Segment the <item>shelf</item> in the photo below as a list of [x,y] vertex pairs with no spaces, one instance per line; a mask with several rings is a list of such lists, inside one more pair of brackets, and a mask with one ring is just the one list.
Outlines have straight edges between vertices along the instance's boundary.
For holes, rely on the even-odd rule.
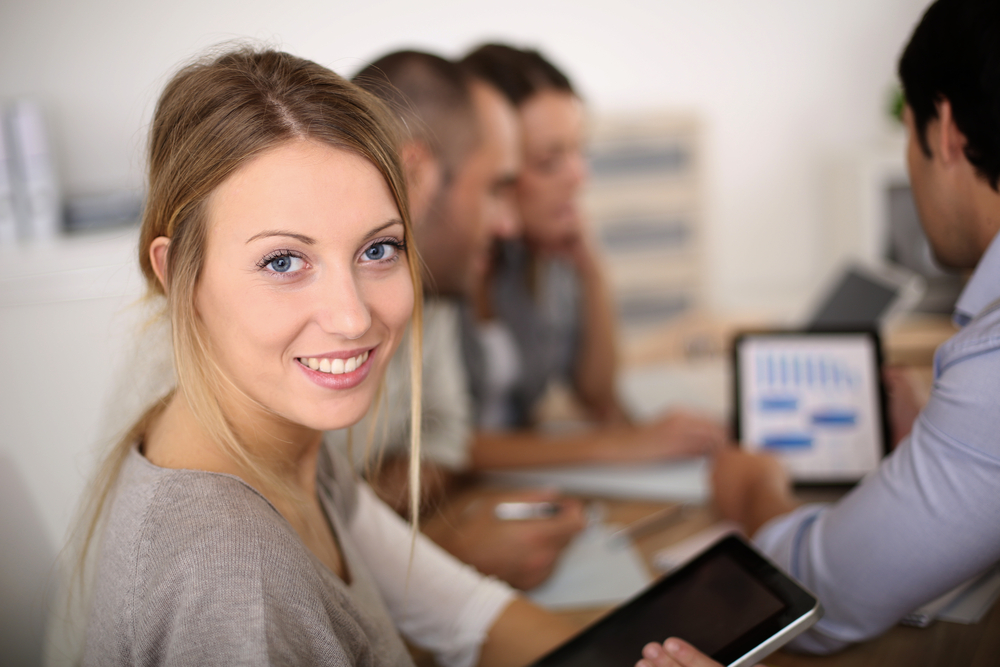
[[0,248],[0,307],[15,307],[113,297],[138,297],[143,293],[144,283],[135,257],[138,240],[138,227],[120,227],[114,229],[69,236],[43,241],[34,241]]

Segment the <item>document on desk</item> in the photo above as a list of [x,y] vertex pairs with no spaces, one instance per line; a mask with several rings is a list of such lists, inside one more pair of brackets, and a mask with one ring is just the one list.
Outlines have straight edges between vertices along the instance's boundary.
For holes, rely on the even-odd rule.
[[638,421],[652,420],[667,410],[681,408],[697,411],[724,421],[732,412],[731,370],[729,357],[693,362],[648,364],[638,368],[629,368],[622,372],[618,379],[618,393],[628,413]]
[[593,523],[576,537],[567,548],[552,576],[544,583],[526,594],[532,601],[548,609],[586,608],[618,604],[630,598],[648,586],[651,580],[642,558],[631,540],[613,539],[613,535],[622,526]]
[[672,462],[601,466],[589,465],[537,468],[488,473],[485,477],[486,482],[509,487],[555,488],[568,494],[634,500],[704,503],[709,499],[708,471],[707,459],[698,458]]
[[1000,565],[995,565],[983,573],[960,585],[951,591],[924,605],[905,617],[901,622],[906,625],[913,625],[919,627],[926,627],[936,620],[967,624],[977,623],[993,605],[1000,594]]

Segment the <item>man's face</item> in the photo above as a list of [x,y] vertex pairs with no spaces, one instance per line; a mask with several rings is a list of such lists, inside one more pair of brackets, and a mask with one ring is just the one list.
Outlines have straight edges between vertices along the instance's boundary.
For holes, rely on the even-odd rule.
[[517,230],[518,223],[514,187],[520,163],[520,140],[516,115],[513,108],[499,92],[485,83],[473,82],[472,93],[479,133],[479,143],[458,167],[440,197],[439,204],[418,233],[418,247],[430,274],[430,289],[443,294],[469,294],[482,277],[487,267],[491,243],[494,238],[512,236]]
[[[983,249],[978,247],[973,220],[967,209],[965,180],[976,175],[962,155],[958,166],[943,164],[941,119],[932,119],[925,129],[931,156],[925,154],[918,136],[912,110],[907,106],[904,110],[904,120],[907,130],[907,165],[912,192],[921,224],[936,260],[943,266],[958,269],[972,268],[978,263]],[[946,120],[952,122],[949,110]]]

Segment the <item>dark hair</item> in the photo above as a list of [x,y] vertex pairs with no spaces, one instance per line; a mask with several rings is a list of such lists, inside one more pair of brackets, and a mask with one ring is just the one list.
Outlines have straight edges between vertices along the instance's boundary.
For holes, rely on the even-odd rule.
[[456,63],[426,52],[408,50],[391,53],[376,60],[355,74],[352,81],[389,104],[404,122],[410,136],[425,142],[442,162],[446,173],[455,171],[478,141],[477,120],[470,89],[470,79],[465,70]]
[[925,155],[931,154],[926,135],[927,125],[937,117],[937,103],[946,98],[950,102],[956,125],[967,140],[965,154],[968,160],[996,191],[1000,180],[1000,3],[995,0],[939,0],[928,8],[914,32],[900,59],[898,70],[907,102],[912,111],[918,138]]
[[537,93],[546,90],[555,90],[577,95],[568,77],[540,54],[537,50],[521,49],[501,44],[485,44],[471,51],[461,62],[473,75],[483,79],[500,89],[514,106],[518,106]]

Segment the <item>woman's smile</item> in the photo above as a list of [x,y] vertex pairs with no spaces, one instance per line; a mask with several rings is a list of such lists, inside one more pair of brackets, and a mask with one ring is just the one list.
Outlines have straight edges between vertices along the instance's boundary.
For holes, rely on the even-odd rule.
[[291,141],[259,156],[219,186],[209,201],[209,230],[204,273],[197,296],[198,311],[218,356],[218,364],[241,394],[263,409],[246,412],[268,421],[275,415],[287,422],[316,430],[341,429],[364,416],[412,312],[415,295],[406,259],[404,226],[387,184],[373,165],[352,153],[308,141]]
[[325,355],[304,357],[297,357],[295,361],[308,379],[320,386],[332,389],[346,389],[356,386],[365,380],[369,373],[372,365],[369,361],[377,349],[371,348],[360,352],[330,353]]

